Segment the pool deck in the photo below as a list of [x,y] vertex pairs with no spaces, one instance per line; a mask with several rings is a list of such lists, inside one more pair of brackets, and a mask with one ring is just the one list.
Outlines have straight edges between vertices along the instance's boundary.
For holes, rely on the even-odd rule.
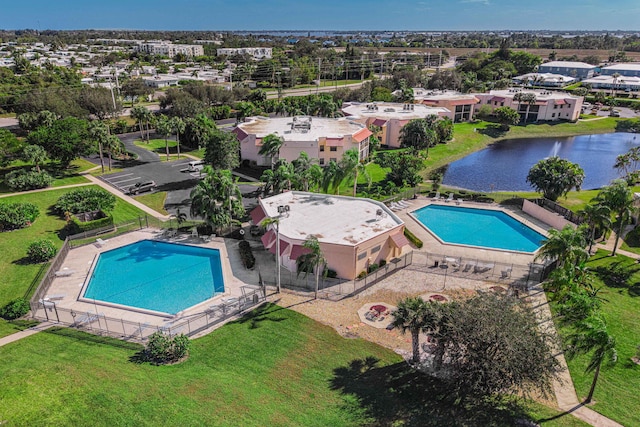
[[[165,237],[161,230],[149,228],[124,234],[107,240],[102,244],[91,244],[71,249],[68,254],[60,270],[61,275],[54,279],[45,298],[55,301],[57,307],[74,311],[79,314],[91,312],[108,317],[124,319],[133,322],[138,322],[154,326],[163,326],[169,321],[173,322],[191,315],[205,311],[207,308],[228,298],[234,298],[242,295],[241,287],[248,285],[237,279],[232,272],[231,261],[223,238],[212,238],[208,243],[194,236],[179,234],[171,238]],[[105,304],[89,302],[79,300],[84,285],[99,254],[114,249],[146,239],[191,245],[219,250],[225,287],[225,293],[193,306],[173,316],[162,316],[119,308]]]
[[471,259],[477,258],[489,262],[524,265],[533,262],[535,255],[521,252],[513,252],[502,250],[482,248],[442,243],[411,215],[412,212],[429,205],[443,205],[501,211],[506,213],[538,232],[546,236],[550,226],[526,214],[519,209],[502,206],[496,204],[476,203],[465,201],[458,205],[454,202],[446,202],[442,200],[434,201],[429,198],[420,197],[417,199],[406,201],[411,204],[408,208],[394,211],[402,219],[409,230],[424,243],[424,247],[415,251],[420,252],[445,255],[449,257]]

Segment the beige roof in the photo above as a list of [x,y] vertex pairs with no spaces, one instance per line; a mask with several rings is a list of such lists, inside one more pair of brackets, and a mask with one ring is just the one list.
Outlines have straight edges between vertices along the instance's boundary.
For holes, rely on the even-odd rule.
[[[245,122],[238,125],[241,130],[248,135],[255,134],[257,138],[262,138],[270,134],[276,134],[284,138],[285,141],[315,141],[322,137],[331,138],[342,138],[347,135],[352,136],[366,127],[364,125],[357,123],[345,118],[332,118],[310,117],[278,117],[274,118],[260,117],[251,117]],[[303,125],[309,123],[308,128]]]
[[370,117],[386,119],[411,120],[413,119],[424,118],[430,115],[439,115],[451,112],[447,109],[442,107],[430,107],[423,104],[411,104],[393,103],[375,102],[373,103],[353,103],[347,106],[342,109],[344,113],[355,118],[366,118]]

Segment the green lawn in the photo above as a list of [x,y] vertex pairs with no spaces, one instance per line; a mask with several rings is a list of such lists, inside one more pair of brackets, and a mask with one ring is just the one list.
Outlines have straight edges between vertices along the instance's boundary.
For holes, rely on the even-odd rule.
[[3,319],[0,319],[0,338],[4,337],[23,330],[36,325],[40,322],[33,320],[21,320],[7,321]]
[[[90,181],[79,174],[95,166],[94,164],[83,159],[75,159],[67,169],[60,169],[56,163],[48,163],[42,167],[54,178],[51,187],[57,187],[76,184],[85,183]],[[0,194],[6,194],[14,192],[4,184],[4,175],[11,171],[19,169],[31,169],[33,165],[20,161],[15,161],[5,168],[0,168]]]
[[167,215],[169,214],[164,208],[165,201],[167,196],[166,190],[161,192],[155,192],[133,197],[138,201],[160,213]]
[[[164,139],[151,139],[148,144],[146,141],[138,140],[134,141],[134,144],[139,147],[155,152],[160,155],[162,160],[166,160],[166,147]],[[203,148],[199,150],[192,150],[188,147],[180,145],[181,154],[188,154],[199,158],[203,158],[205,149]],[[170,157],[170,161],[177,159],[177,141],[169,139],[168,141]]]
[[[59,189],[23,195],[12,196],[0,199],[0,203],[7,202],[29,202],[38,206],[40,210],[40,215],[30,227],[0,234],[0,275],[2,282],[0,289],[0,307],[15,298],[23,296],[28,289],[40,269],[40,265],[27,263],[25,258],[28,245],[39,238],[50,238],[59,248],[65,238],[61,232],[65,225],[64,219],[54,214],[50,213],[50,209],[61,195],[72,190],[66,189]],[[118,223],[130,220],[145,215],[142,211],[118,198],[113,212],[114,222]]]
[[[640,426],[640,416],[638,410],[638,396],[640,396],[640,366],[635,364],[630,360],[640,343],[640,265],[632,259],[622,256],[610,257],[608,251],[599,250],[587,263],[587,267],[596,270],[598,277],[598,285],[604,286],[600,295],[609,301],[602,306],[603,315],[606,319],[609,331],[617,340],[618,361],[614,366],[602,369],[594,396],[595,403],[591,408],[626,426]],[[568,362],[574,384],[579,398],[584,398],[587,394],[593,378],[593,374],[585,374],[587,357],[581,357]]]
[[[101,426],[124,425],[295,426],[374,426],[513,425],[513,417],[523,417],[523,412],[503,407],[454,408],[440,400],[445,397],[435,381],[410,369],[396,353],[366,341],[342,338],[331,328],[292,311],[268,305],[193,342],[190,358],[181,364],[158,367],[134,362],[139,346],[68,329],[52,329],[0,348],[0,419],[9,421],[9,425],[90,425]],[[549,422],[543,420],[557,416],[557,412],[538,404],[526,410],[545,426],[585,426],[567,414]]]

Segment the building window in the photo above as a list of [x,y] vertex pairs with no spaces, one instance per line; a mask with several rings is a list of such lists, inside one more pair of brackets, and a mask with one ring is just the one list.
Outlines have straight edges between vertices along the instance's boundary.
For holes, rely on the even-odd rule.
[[381,247],[379,244],[378,246],[377,246],[373,248],[372,248],[370,253],[372,254],[376,253],[380,251]]
[[554,104],[554,107],[552,108],[557,109],[558,107],[558,106]]
[[557,113],[552,113],[552,118],[554,118],[556,114]]
[[335,162],[337,162],[337,158],[331,158],[328,160]]
[[331,152],[337,152],[337,147],[335,146],[331,146],[330,149]]
[[503,106],[504,106],[504,102],[501,102],[500,105]]
[[324,158],[320,158],[319,161],[319,165],[321,165],[321,166],[325,164],[325,160]]
[[367,252],[366,251],[361,253],[359,253],[357,258],[359,262],[360,261],[367,257]]
[[324,145],[320,145],[320,149],[319,150],[320,152],[324,152],[325,151],[325,147]]

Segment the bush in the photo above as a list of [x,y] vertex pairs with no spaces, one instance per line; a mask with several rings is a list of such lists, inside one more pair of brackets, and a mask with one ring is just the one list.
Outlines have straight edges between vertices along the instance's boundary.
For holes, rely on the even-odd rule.
[[57,212],[61,215],[65,215],[66,211],[75,214],[100,210],[104,212],[109,212],[114,209],[116,201],[116,197],[105,190],[98,188],[83,188],[68,192],[59,198],[54,207]]
[[114,225],[113,218],[110,214],[108,216],[100,211],[97,219],[89,221],[80,221],[76,216],[72,217],[68,225],[69,234],[76,234],[100,228],[106,228],[111,227],[112,229]]
[[1,317],[7,320],[13,320],[23,316],[27,314],[30,309],[29,301],[24,298],[18,298],[11,301],[6,305],[0,309],[0,317]]
[[424,243],[405,227],[404,232],[405,237],[418,248],[422,248]]
[[160,332],[156,332],[149,337],[148,342],[144,351],[144,359],[147,361],[157,365],[176,362],[187,356],[190,345],[190,340],[183,334],[177,335],[172,338]]
[[53,179],[46,171],[38,172],[34,170],[29,170],[19,169],[6,174],[5,179],[6,184],[12,191],[26,191],[35,189],[46,188],[50,186],[53,180]]
[[247,269],[252,269],[255,264],[255,258],[252,252],[252,249],[248,241],[242,239],[239,244],[240,255],[243,263]]
[[326,276],[328,278],[337,278],[337,273],[336,271],[331,269],[327,269]]
[[359,273],[357,277],[358,279],[362,279],[366,277],[367,275],[367,271],[363,271]]
[[371,273],[375,271],[379,268],[379,265],[377,263],[373,263],[369,265],[368,269],[368,273]]
[[0,230],[3,231],[23,228],[30,225],[39,216],[39,210],[34,204],[28,203],[0,203]]
[[211,225],[202,223],[196,226],[197,231],[198,235],[203,236],[213,235],[214,231]]
[[27,255],[30,261],[34,263],[38,263],[47,261],[53,258],[56,254],[57,250],[54,244],[51,240],[47,239],[42,239],[34,241],[30,244],[27,250]]
[[379,267],[381,268],[385,266],[387,263],[388,262],[384,259],[381,259],[379,263]]

